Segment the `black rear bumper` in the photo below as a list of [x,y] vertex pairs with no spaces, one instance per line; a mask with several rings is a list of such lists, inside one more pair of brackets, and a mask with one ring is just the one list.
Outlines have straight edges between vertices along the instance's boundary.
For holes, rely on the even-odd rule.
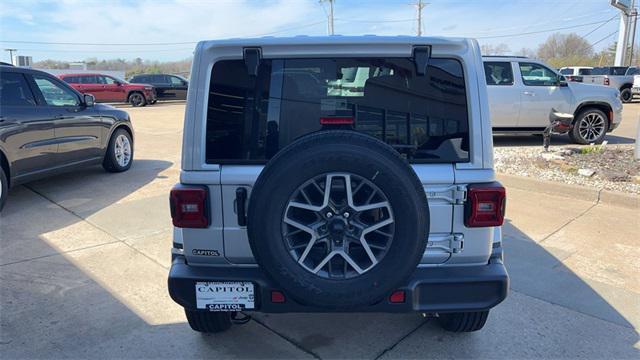
[[388,298],[372,305],[344,310],[335,310],[310,306],[299,303],[287,296],[285,303],[271,303],[271,290],[282,291],[258,267],[219,267],[189,266],[181,255],[174,258],[169,275],[168,285],[171,298],[186,309],[196,310],[195,283],[199,281],[251,281],[255,286],[256,309],[251,311],[270,313],[303,312],[429,312],[458,312],[487,310],[497,305],[506,298],[509,286],[509,278],[505,267],[499,258],[492,258],[488,265],[479,266],[417,268],[407,285],[397,290],[405,290],[405,303],[391,303]]

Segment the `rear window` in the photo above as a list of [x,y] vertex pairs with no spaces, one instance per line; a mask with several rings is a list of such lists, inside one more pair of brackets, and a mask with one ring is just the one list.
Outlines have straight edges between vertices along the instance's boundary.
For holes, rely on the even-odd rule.
[[591,75],[592,71],[592,69],[586,68],[582,68],[584,69],[579,69],[578,74],[579,75]]
[[484,66],[485,74],[487,85],[513,85],[514,81],[512,69],[510,62],[484,62]]
[[35,106],[36,102],[23,74],[11,72],[0,72],[0,105],[5,106]]
[[321,130],[321,118],[351,118],[355,130],[371,135],[391,145],[401,154],[412,162],[469,162],[469,139],[466,91],[461,63],[454,59],[431,58],[427,76],[416,76],[414,60],[406,58],[321,58],[317,59],[262,59],[257,76],[250,78],[243,60],[223,60],[214,64],[209,94],[206,134],[206,163],[264,163],[284,147],[303,135]]
[[573,69],[571,68],[562,68],[564,69],[560,69],[560,74],[565,75],[573,75]]
[[80,83],[85,84],[96,84],[98,83],[97,76],[93,75],[87,75],[83,76],[80,76]]

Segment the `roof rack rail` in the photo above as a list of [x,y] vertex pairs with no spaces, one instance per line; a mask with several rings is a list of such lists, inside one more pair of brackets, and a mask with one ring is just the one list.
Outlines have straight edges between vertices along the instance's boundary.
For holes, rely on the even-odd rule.
[[482,57],[495,58],[522,58],[527,59],[530,57],[524,56],[506,55],[482,55]]

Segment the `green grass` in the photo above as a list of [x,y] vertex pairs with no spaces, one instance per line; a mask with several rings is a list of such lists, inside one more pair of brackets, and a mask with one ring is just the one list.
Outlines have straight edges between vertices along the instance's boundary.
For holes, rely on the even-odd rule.
[[603,153],[605,149],[605,145],[589,145],[589,146],[581,148],[580,150],[580,154],[584,155],[593,154],[598,154]]

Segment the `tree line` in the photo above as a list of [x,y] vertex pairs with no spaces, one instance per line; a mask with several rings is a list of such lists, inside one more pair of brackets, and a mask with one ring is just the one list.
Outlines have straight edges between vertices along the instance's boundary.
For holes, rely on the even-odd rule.
[[[545,42],[539,45],[536,50],[524,47],[514,52],[504,43],[495,45],[485,44],[481,45],[481,52],[485,55],[510,55],[525,56],[542,60],[552,66],[558,68],[566,66],[611,66],[614,64],[616,43],[611,44],[606,48],[600,51],[596,52],[593,45],[587,40],[575,33],[564,34],[560,33],[556,33],[549,36]],[[631,57],[633,57],[631,64],[638,65],[638,53],[639,49],[635,47],[632,52],[630,47],[627,52],[627,58],[625,63],[629,65]]]
[[[540,59],[557,68],[565,66],[610,66],[614,63],[616,43],[612,44],[603,50],[596,52],[593,45],[587,40],[575,33],[564,34],[556,33],[549,36],[545,42],[541,44],[534,50],[526,47],[513,51],[504,43],[495,45],[487,44],[481,45],[481,52],[485,55],[517,55]],[[176,61],[165,62],[144,60],[140,58],[129,60],[123,59],[99,60],[95,57],[84,60],[89,70],[114,70],[125,71],[127,77],[142,73],[169,73],[182,75],[188,78],[191,66],[192,58]],[[44,60],[33,63],[35,68],[70,69],[70,61]],[[634,52],[628,51],[627,64],[632,55],[634,65],[638,64],[638,48],[633,48]]]

